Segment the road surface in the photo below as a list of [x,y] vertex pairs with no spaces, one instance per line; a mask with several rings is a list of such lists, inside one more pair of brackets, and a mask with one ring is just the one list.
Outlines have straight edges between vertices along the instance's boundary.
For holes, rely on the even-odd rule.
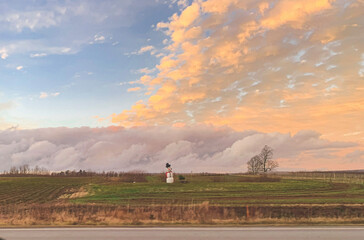
[[193,240],[197,239],[222,240],[243,239],[256,240],[288,240],[292,239],[297,240],[310,240],[321,239],[338,240],[346,239],[355,240],[364,239],[364,227],[250,227],[228,228],[224,227],[188,228],[135,228],[116,228],[111,228],[0,228],[0,239],[5,240],[78,240],[84,239],[91,240],[135,240],[139,239],[172,240],[186,240],[184,239]]

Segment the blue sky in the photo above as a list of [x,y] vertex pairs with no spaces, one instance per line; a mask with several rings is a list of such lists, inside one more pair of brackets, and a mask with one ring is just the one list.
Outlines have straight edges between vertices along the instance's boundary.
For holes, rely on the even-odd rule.
[[138,69],[153,68],[158,61],[158,57],[150,55],[150,51],[142,53],[137,53],[141,48],[147,46],[162,47],[165,36],[161,31],[156,31],[155,26],[158,22],[167,21],[170,16],[180,8],[177,3],[145,0],[147,1],[90,1],[0,1],[0,8],[0,53],[2,57],[0,61],[0,103],[7,103],[8,108],[1,112],[1,118],[9,124],[20,125],[21,128],[68,126],[69,127],[110,125],[106,122],[100,123],[93,116],[108,116],[115,112],[130,108],[137,100],[145,97],[140,93],[126,92],[129,87],[128,82],[137,80],[141,75]]

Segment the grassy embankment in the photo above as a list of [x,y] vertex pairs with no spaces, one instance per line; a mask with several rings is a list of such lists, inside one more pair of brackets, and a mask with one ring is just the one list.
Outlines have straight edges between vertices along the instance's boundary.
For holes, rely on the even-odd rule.
[[226,223],[230,224],[263,223],[281,223],[350,222],[364,223],[364,188],[362,184],[350,183],[343,183],[319,179],[271,178],[232,175],[214,176],[190,175],[186,176],[187,183],[178,183],[168,185],[162,182],[159,175],[148,175],[140,182],[134,183],[122,182],[123,178],[80,177],[0,177],[0,225],[8,225],[51,224],[56,225],[79,224],[109,224],[113,225],[136,224],[186,223],[201,224],[207,223],[214,224]]

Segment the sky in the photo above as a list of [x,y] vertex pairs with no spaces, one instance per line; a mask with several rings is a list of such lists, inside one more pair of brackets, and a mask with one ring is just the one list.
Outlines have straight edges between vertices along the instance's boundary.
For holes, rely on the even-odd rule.
[[279,164],[279,170],[331,170],[364,169],[364,1],[358,0],[168,0],[49,1],[45,0],[21,1],[0,1],[0,171],[24,164],[43,167],[53,170],[77,169],[130,171],[137,170],[160,172],[167,161],[179,172],[246,172],[246,162],[268,144],[274,149],[274,158]]

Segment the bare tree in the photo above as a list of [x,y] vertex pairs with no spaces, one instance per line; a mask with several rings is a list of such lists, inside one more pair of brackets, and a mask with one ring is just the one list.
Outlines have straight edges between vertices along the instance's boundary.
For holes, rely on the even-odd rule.
[[272,161],[273,155],[273,149],[267,145],[265,145],[263,149],[262,149],[260,154],[259,155],[260,159],[261,157],[263,172],[267,172],[272,170],[272,167],[274,167],[274,165]]
[[278,166],[279,168],[279,165],[277,161],[272,160],[268,160],[267,164],[266,165],[266,169],[267,171],[271,171],[277,168]]
[[267,145],[265,145],[260,154],[255,156],[252,158],[247,162],[248,168],[248,172],[254,174],[260,173],[261,172],[265,173],[273,170],[278,167],[278,162],[272,160],[273,156],[273,149]]
[[12,166],[10,169],[9,173],[13,175],[20,173],[18,172],[20,171],[16,168],[18,167]]
[[28,164],[23,164],[25,165],[22,165],[18,167],[20,175],[21,174],[28,174],[30,170],[30,168]]
[[259,174],[257,173],[261,172],[262,168],[262,162],[260,157],[258,156],[260,155],[256,155],[250,159],[247,164],[248,166],[248,172],[254,174]]

